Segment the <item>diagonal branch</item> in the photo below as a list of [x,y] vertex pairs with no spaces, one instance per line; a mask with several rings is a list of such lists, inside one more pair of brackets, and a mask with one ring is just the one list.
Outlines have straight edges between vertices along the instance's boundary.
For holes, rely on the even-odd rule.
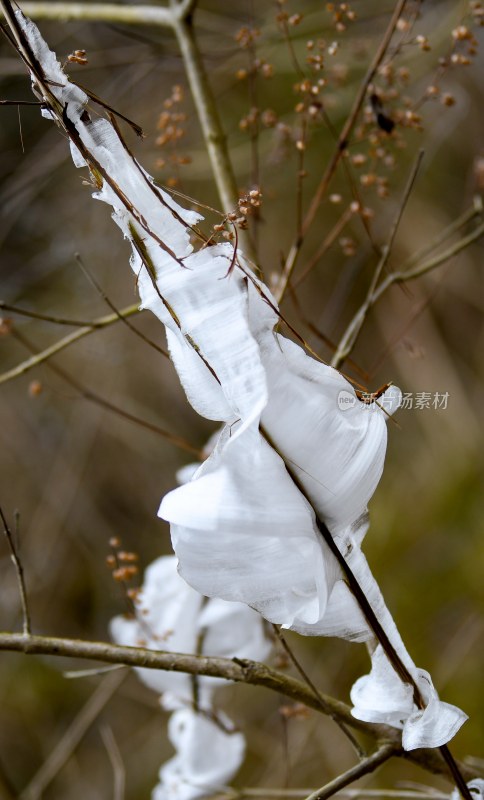
[[[109,411],[121,417],[162,437],[175,446],[193,455],[199,460],[204,460],[204,453],[191,444],[182,437],[171,433],[157,425],[132,414],[101,396],[79,382],[79,380],[63,369],[49,361],[46,365],[52,372],[56,374],[79,393],[81,397],[100,406]],[[22,334],[14,328],[11,334],[26,347],[30,352],[35,353],[35,349],[29,340]]]
[[331,364],[337,368],[351,351],[363,326],[370,308],[372,299],[383,271],[387,265],[402,216],[410,196],[424,153],[421,149],[412,169],[403,194],[402,200],[399,205],[386,245],[382,248],[382,253],[376,268],[364,301],[361,306],[352,326],[343,337],[333,358]]
[[389,288],[394,284],[407,282],[415,279],[437,268],[459,253],[484,235],[484,222],[480,223],[474,230],[442,252],[426,261],[415,266],[411,269],[391,272],[386,277],[366,298],[351,320],[342,337],[331,363],[337,370],[351,353],[363,323],[369,311]]
[[92,321],[89,325],[82,327],[59,340],[52,345],[16,366],[0,375],[0,385],[24,374],[33,368],[38,366],[74,343],[94,332],[135,314],[139,312],[139,304],[133,304],[112,314],[103,316]]
[[130,25],[151,25],[171,28],[173,24],[173,14],[168,8],[152,5],[122,5],[118,3],[78,2],[42,2],[21,2],[21,6],[23,13],[33,19],[40,19],[60,21],[91,21],[115,23]]
[[385,744],[375,752],[347,771],[315,792],[311,793],[305,800],[325,800],[335,794],[341,789],[365,775],[375,771],[378,767],[393,756],[395,752],[395,746],[391,744]]
[[301,235],[297,237],[292,246],[287,257],[276,294],[276,299],[280,302],[284,295],[293,272],[305,236],[313,222],[325,193],[340,161],[348,146],[350,137],[365,99],[368,88],[388,49],[399,19],[406,4],[406,0],[399,0],[396,5],[390,21],[374,57],[360,86],[349,114],[338,138],[336,149],[325,170],[301,226]]
[[[127,666],[181,672],[194,675],[203,675],[222,678],[229,681],[261,686],[288,697],[322,713],[321,703],[310,688],[302,682],[262,663],[246,660],[172,653],[105,643],[36,635],[27,636],[18,633],[2,632],[0,636],[0,651],[6,651],[74,658],[79,658],[113,664],[123,664]],[[405,752],[400,747],[400,731],[385,725],[364,722],[353,717],[350,708],[344,703],[326,695],[322,695],[327,706],[347,724],[356,730],[366,733],[371,739],[393,747],[393,754],[418,765],[428,771],[448,778],[448,768],[440,754],[434,749],[422,749]],[[476,768],[460,763],[459,768],[466,781],[476,778]]]
[[84,706],[76,716],[68,728],[63,734],[54,748],[22,792],[19,800],[40,800],[48,787],[72,755],[88,731],[127,676],[126,671],[117,671],[106,676],[99,684]]
[[11,532],[2,508],[0,507],[0,517],[4,528],[4,532],[11,552],[11,558],[16,570],[17,579],[22,610],[23,624],[23,635],[31,635],[31,624],[27,592],[25,582],[23,566],[18,551],[18,540],[16,546]]

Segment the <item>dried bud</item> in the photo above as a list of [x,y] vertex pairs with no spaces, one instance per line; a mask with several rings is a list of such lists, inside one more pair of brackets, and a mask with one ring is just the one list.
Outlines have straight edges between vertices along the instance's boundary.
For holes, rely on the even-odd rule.
[[13,325],[13,321],[9,318],[0,318],[0,336],[9,335],[11,332]]
[[43,388],[42,383],[38,380],[34,380],[30,382],[28,391],[31,397],[35,397],[39,396],[42,392]]

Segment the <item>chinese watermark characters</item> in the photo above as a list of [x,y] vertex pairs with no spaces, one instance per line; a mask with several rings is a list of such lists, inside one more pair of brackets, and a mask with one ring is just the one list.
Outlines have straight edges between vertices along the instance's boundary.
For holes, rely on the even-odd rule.
[[[429,391],[422,391],[420,392],[406,392],[402,393],[402,399],[398,410],[447,410],[449,401],[449,392]],[[338,406],[341,411],[345,411],[355,406],[357,402],[362,402],[371,410],[378,407],[386,411],[394,410],[394,398],[388,398],[384,395],[378,396],[372,393],[361,392],[357,398],[351,391],[342,390],[338,396]]]

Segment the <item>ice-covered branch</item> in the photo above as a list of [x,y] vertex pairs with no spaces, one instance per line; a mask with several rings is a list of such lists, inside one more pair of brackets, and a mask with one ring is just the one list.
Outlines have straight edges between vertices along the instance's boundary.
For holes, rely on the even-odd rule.
[[439,700],[428,673],[417,668],[406,649],[360,547],[368,528],[367,506],[381,477],[386,449],[386,418],[398,408],[401,393],[391,386],[376,404],[361,403],[349,382],[334,369],[309,357],[298,345],[274,331],[281,318],[275,300],[248,267],[243,255],[227,243],[204,245],[195,253],[190,237],[200,218],[157,187],[129,151],[111,117],[107,120],[91,113],[87,95],[69,80],[33,24],[2,0],[20,50],[30,70],[35,90],[43,99],[45,115],[55,120],[70,138],[74,163],[79,167],[88,167],[97,190],[95,196],[112,207],[114,220],[132,246],[131,267],[136,275],[142,302],[165,324],[170,353],[190,403],[201,415],[225,424],[212,453],[189,482],[165,496],[159,514],[170,523],[172,539],[183,579],[204,596],[248,604],[272,622],[308,635],[331,635],[355,641],[372,642],[372,672],[355,684],[353,714],[366,722],[382,721],[402,730],[403,747],[408,751],[439,746],[462,795],[470,797],[463,778],[445,746],[467,718],[461,710]]

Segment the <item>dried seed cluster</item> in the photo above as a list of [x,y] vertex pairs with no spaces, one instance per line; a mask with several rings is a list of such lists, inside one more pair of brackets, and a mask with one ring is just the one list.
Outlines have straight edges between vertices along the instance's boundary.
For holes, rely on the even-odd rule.
[[185,132],[186,113],[183,109],[184,97],[183,87],[177,84],[172,87],[170,96],[163,103],[163,110],[158,118],[157,125],[158,135],[155,142],[156,146],[163,151],[163,156],[157,159],[156,164],[157,168],[161,170],[166,169],[167,176],[165,180],[166,185],[172,188],[179,186],[180,182],[179,167],[190,164],[192,160],[190,156],[180,153],[179,148],[180,141],[184,138]]
[[247,229],[249,216],[257,214],[261,204],[262,199],[262,195],[259,189],[255,187],[239,198],[236,210],[227,214],[223,222],[213,225],[213,233],[218,234],[222,233],[223,237],[229,240],[234,238],[233,230],[226,228],[227,222],[231,223],[241,229]]
[[139,559],[139,555],[132,551],[127,551],[122,548],[122,543],[119,537],[115,536],[110,538],[109,543],[112,552],[106,558],[106,565],[111,570],[111,574],[114,581],[121,584],[125,587],[127,597],[135,603],[139,593],[139,588],[125,586],[139,574],[139,569],[137,565]]

